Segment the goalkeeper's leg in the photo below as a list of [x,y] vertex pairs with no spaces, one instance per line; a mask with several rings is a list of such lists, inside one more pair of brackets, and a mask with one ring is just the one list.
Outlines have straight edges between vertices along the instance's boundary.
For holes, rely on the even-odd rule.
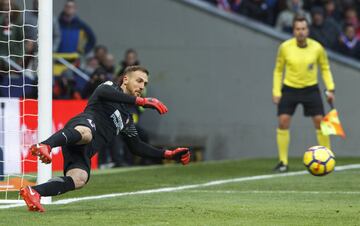
[[81,140],[82,138],[81,134],[77,129],[79,128],[64,128],[60,130],[41,143],[49,145],[52,148],[67,145],[71,145],[75,144]]
[[59,195],[72,190],[80,188],[84,186],[88,180],[90,173],[91,164],[90,160],[94,151],[92,149],[90,144],[88,145],[83,145],[63,146],[62,150],[64,163],[64,177],[54,178],[43,184],[32,187],[42,196],[52,196]]
[[66,146],[79,145],[87,144],[91,142],[93,138],[93,134],[95,131],[95,125],[93,121],[89,115],[81,114],[68,121],[64,128],[60,130],[51,136],[46,140],[37,144],[31,146],[29,150],[31,154],[35,156],[39,156],[40,160],[45,163],[51,163],[51,157],[50,152],[52,148],[62,146],[62,147]]
[[88,177],[88,175],[86,171],[82,169],[76,168],[68,171],[64,177],[56,177],[49,180],[48,182],[38,185],[31,187],[35,190],[42,196],[54,196],[66,193],[66,192],[81,188],[86,184]]
[[84,169],[75,168],[66,172],[66,176],[62,177],[56,177],[51,179],[47,182],[42,184],[30,187],[31,186],[24,187],[20,189],[20,194],[26,203],[28,207],[29,211],[34,211],[43,212],[46,210],[42,206],[40,202],[42,196],[54,196],[66,193],[66,192],[81,188],[85,185],[88,179],[88,174]]
[[44,211],[44,208],[41,206],[40,201],[41,196],[54,196],[66,193],[66,192],[81,188],[86,184],[89,179],[90,172],[91,166],[91,158],[95,152],[92,148],[91,144],[87,145],[83,145],[63,146],[62,149],[64,164],[64,177],[57,177],[49,180],[48,182],[31,187],[25,187],[20,190],[20,194],[23,198],[29,207],[29,210],[34,211]]
[[77,145],[87,144],[91,142],[92,138],[92,132],[90,128],[86,126],[78,125],[73,128],[71,127],[66,127],[60,130],[51,136],[46,140],[37,144],[32,145],[28,151],[34,156],[38,156],[42,162],[47,164],[51,162],[51,157],[50,153],[52,148],[60,146],[72,145],[79,144]]

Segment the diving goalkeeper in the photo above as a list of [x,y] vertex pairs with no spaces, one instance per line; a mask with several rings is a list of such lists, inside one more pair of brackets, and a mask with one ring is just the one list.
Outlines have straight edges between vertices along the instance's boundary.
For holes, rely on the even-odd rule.
[[154,98],[144,98],[140,97],[141,93],[148,83],[148,71],[144,67],[138,66],[131,66],[125,69],[121,83],[118,84],[108,81],[98,86],[90,98],[84,112],[76,116],[69,121],[62,130],[60,130],[51,136],[46,140],[37,144],[32,145],[29,150],[32,155],[38,156],[42,162],[47,164],[52,161],[50,153],[52,148],[61,146],[64,160],[64,176],[52,178],[48,182],[34,186],[27,186],[20,189],[20,194],[26,203],[30,211],[36,211],[43,212],[45,211],[40,202],[41,196],[56,196],[85,186],[89,180],[90,176],[90,161],[97,151],[104,147],[116,136],[121,135],[133,153],[139,156],[160,159],[170,159],[179,160],[184,165],[188,164],[190,160],[190,153],[188,148],[177,148],[173,150],[161,150],[143,142],[139,138],[131,115],[127,110],[134,105],[155,109],[161,114],[167,113],[168,109],[163,103]]

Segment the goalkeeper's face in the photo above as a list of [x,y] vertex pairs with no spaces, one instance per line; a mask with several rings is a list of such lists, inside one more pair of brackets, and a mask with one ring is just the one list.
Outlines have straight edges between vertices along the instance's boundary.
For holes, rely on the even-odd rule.
[[145,73],[141,71],[132,71],[134,72],[130,72],[125,75],[124,76],[123,83],[121,86],[125,93],[138,97],[140,97],[146,86],[148,82],[148,75]]

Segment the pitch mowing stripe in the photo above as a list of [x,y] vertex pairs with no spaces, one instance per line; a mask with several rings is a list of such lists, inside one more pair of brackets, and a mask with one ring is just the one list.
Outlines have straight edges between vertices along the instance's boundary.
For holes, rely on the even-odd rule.
[[[248,181],[260,180],[291,176],[304,175],[309,173],[306,171],[298,171],[296,172],[291,172],[279,174],[274,174],[254,176],[243,177],[230,179],[221,180],[217,180],[199,184],[187,185],[173,187],[159,188],[155,189],[143,190],[132,192],[115,193],[95,196],[91,196],[76,198],[65,199],[56,201],[50,204],[55,205],[66,204],[83,201],[90,200],[95,200],[109,198],[125,196],[136,195],[149,194],[167,192],[172,192],[189,189],[199,188],[219,185],[233,183]],[[335,168],[335,171],[341,171],[355,169],[360,169],[360,164],[350,164],[352,165],[339,166]],[[17,207],[25,205],[26,204],[14,204],[8,205],[0,206],[0,209],[5,209]]]
[[307,191],[287,190],[279,190],[275,191],[265,190],[249,190],[245,191],[227,190],[189,190],[188,193],[209,193],[230,194],[313,194],[320,195],[322,194],[327,195],[331,194],[332,195],[338,194],[343,195],[359,195],[360,191]]

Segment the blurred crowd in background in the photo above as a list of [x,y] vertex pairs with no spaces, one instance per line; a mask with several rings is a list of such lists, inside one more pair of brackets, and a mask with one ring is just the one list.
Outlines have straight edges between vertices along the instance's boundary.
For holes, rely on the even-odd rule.
[[[124,59],[116,60],[114,56],[105,45],[97,44],[96,40],[96,36],[91,27],[77,15],[77,8],[76,1],[72,0],[66,0],[62,11],[58,17],[54,17],[53,22],[53,49],[54,55],[53,86],[53,99],[87,99],[98,85],[105,81],[110,80],[117,82],[124,69],[128,66],[136,65],[140,64],[136,50],[130,48],[124,51]],[[24,9],[24,5],[19,5],[13,0],[0,0],[0,83],[1,87],[0,91],[0,95],[4,97],[25,97],[29,98],[36,97],[36,80],[37,60],[38,0],[33,0],[30,8],[26,8],[25,12],[17,11]],[[25,89],[25,93],[22,87],[13,87],[9,88],[6,86],[21,86],[26,83]],[[23,72],[25,75],[25,81],[23,81]]]
[[310,23],[310,37],[320,42],[325,47],[350,57],[360,60],[360,22],[359,18],[360,12],[360,0],[204,0],[226,11],[246,16],[255,20],[273,27],[279,31],[290,33],[292,32],[292,20],[295,15],[299,14],[305,16]]
[[[118,81],[119,77],[126,66],[140,64],[136,50],[130,48],[124,51],[123,59],[115,59],[114,54],[109,51],[106,45],[97,44],[96,36],[91,27],[77,15],[77,6],[75,0],[66,0],[62,12],[53,19],[54,82],[53,99],[87,99],[98,85],[106,80]],[[310,23],[310,37],[318,41],[327,48],[356,59],[360,59],[360,23],[359,19],[360,7],[360,0],[201,0],[209,2],[215,6],[232,13],[243,15],[273,27],[279,31],[292,33],[292,20],[295,14],[303,14]],[[31,84],[37,84],[36,78],[37,60],[37,34],[38,0],[28,0],[25,13],[17,10],[26,8],[22,5],[17,5],[15,0],[0,0],[0,75],[0,85],[4,88],[0,89],[0,96],[23,97],[36,97],[37,93],[36,86]],[[29,84],[23,89],[23,83]],[[25,81],[23,81],[23,74],[25,74]],[[20,70],[25,67],[25,72]]]

